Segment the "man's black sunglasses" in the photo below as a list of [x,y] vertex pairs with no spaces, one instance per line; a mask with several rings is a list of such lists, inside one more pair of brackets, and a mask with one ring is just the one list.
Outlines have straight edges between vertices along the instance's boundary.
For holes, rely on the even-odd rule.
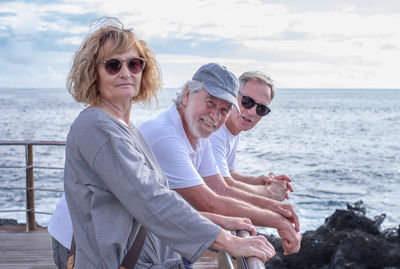
[[249,109],[250,109],[256,105],[257,105],[256,110],[257,115],[262,116],[264,116],[271,112],[270,108],[262,104],[256,103],[255,100],[250,97],[246,96],[243,96],[241,92],[239,90],[239,94],[242,98],[241,99],[241,103],[244,108]]

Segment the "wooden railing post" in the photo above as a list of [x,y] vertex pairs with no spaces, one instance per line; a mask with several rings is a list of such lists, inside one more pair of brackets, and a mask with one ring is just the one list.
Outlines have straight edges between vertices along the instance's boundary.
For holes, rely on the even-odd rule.
[[[58,146],[65,146],[66,143],[63,141],[31,141],[27,140],[23,141],[4,141],[0,140],[0,146],[25,146],[25,152],[26,162],[25,166],[17,165],[4,165],[0,162],[0,168],[25,168],[26,172],[26,184],[25,188],[11,186],[2,186],[3,182],[1,182],[0,186],[0,190],[4,189],[8,190],[17,189],[25,189],[26,203],[25,202],[26,222],[26,231],[28,232],[36,229],[36,223],[35,214],[51,214],[46,212],[37,212],[35,208],[35,200],[34,177],[34,168],[43,169],[58,169],[63,170],[63,167],[47,167],[33,166],[33,145]],[[62,192],[62,190],[58,190],[41,188],[36,188],[36,190],[45,191]],[[9,210],[5,211],[0,209],[0,213],[3,212],[20,212],[23,210]]]
[[26,161],[26,197],[26,231],[28,232],[34,230],[36,230],[35,211],[35,203],[34,188],[33,190],[34,185],[34,181],[33,160],[33,146],[30,142],[25,145]]

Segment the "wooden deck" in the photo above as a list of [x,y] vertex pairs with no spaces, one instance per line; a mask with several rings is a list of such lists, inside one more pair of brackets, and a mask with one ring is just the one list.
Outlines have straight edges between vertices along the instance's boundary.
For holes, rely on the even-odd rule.
[[20,227],[6,227],[2,226],[0,229],[0,269],[56,269],[52,256],[51,238],[46,229],[39,229],[36,231],[27,233],[24,226]]
[[[25,226],[0,226],[0,269],[56,269],[52,256],[51,238],[46,229],[39,229],[33,232],[25,233]],[[195,263],[194,268],[201,269],[214,269],[218,268],[218,257],[217,253],[210,251],[206,251],[206,253]]]

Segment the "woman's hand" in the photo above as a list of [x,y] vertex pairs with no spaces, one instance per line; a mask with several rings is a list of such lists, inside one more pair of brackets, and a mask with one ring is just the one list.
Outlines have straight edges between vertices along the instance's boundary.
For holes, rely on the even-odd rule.
[[253,236],[245,238],[238,237],[233,235],[226,231],[222,230],[214,242],[210,247],[217,249],[224,250],[233,256],[238,257],[256,257],[262,260],[263,263],[267,262],[270,259],[276,254],[274,247],[268,241],[264,236]]

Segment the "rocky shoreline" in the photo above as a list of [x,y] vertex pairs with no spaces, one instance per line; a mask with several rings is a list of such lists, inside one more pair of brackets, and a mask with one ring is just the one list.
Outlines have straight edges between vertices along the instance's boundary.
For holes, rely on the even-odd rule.
[[0,219],[0,226],[25,226],[25,223],[18,223],[17,220],[13,219]]
[[[325,221],[324,225],[315,230],[303,232],[303,238],[299,253],[285,256],[284,257],[280,239],[272,235],[265,235],[274,246],[277,252],[276,256],[266,263],[266,268],[275,269],[373,269],[400,269],[400,227],[381,230],[380,226],[385,218],[385,213],[372,219],[366,217],[366,210],[362,200],[356,203],[347,205],[347,210],[338,209],[330,216]],[[12,219],[0,219],[0,226],[25,226]]]
[[[0,230],[2,231],[19,232],[26,231],[26,224],[24,223],[18,223],[17,220],[13,219],[0,219]],[[41,230],[46,229],[48,228],[40,225],[36,222],[36,229]]]
[[385,218],[385,213],[372,219],[366,217],[366,210],[362,200],[356,203],[347,205],[347,210],[338,209],[331,216],[326,219],[324,224],[316,230],[303,233],[303,237],[299,253],[286,256],[283,255],[283,251],[280,239],[273,236],[267,236],[268,240],[273,244],[277,252],[276,256],[266,263],[266,268],[281,269],[290,269],[288,268],[305,269],[367,269],[371,268],[388,269],[400,269],[400,227],[381,230],[380,226]]

